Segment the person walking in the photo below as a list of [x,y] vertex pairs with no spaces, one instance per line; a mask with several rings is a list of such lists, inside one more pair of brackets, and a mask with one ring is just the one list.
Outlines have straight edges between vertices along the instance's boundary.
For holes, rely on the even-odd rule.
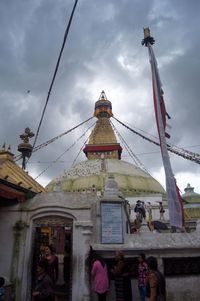
[[140,253],[138,259],[139,262],[138,267],[138,286],[140,298],[140,301],[145,301],[146,296],[147,278],[148,272],[148,268],[147,264],[145,260],[145,255],[144,253]]
[[111,271],[112,274],[115,282],[116,301],[132,301],[132,290],[131,283],[130,272],[124,258],[124,255],[122,251],[117,251],[115,256],[116,262],[116,264]]
[[152,257],[147,258],[147,265],[149,270],[148,277],[148,281],[146,291],[146,295],[149,299],[149,301],[166,301],[166,283],[164,275],[158,270],[158,265],[157,260],[155,257],[151,256]]

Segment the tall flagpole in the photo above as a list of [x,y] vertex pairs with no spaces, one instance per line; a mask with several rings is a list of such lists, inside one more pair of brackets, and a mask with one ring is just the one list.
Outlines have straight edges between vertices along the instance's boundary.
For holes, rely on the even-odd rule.
[[156,59],[153,50],[152,46],[155,42],[154,38],[151,37],[149,28],[144,28],[144,38],[142,41],[142,45],[145,45],[148,49],[149,55],[152,74],[152,83],[153,93],[154,107],[157,126],[161,149],[162,159],[165,172],[166,186],[167,199],[168,203],[170,224],[173,227],[178,228],[182,228],[184,223],[183,206],[178,186],[177,186],[172,169],[168,152],[167,148],[166,137],[168,138],[170,137],[166,130],[166,117],[170,118],[166,111],[164,102],[163,91]]

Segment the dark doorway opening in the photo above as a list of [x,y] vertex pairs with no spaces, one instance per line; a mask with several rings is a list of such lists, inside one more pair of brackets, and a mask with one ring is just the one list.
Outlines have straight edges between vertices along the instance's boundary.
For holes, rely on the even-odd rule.
[[36,221],[34,225],[34,245],[32,267],[32,288],[35,286],[37,273],[36,274],[36,269],[37,263],[41,258],[45,258],[44,248],[49,245],[52,247],[54,255],[58,257],[58,279],[55,285],[55,293],[59,301],[71,301],[71,292],[72,284],[71,286],[72,272],[72,267],[71,263],[72,257],[72,219],[65,219],[65,220],[57,218],[44,218]]

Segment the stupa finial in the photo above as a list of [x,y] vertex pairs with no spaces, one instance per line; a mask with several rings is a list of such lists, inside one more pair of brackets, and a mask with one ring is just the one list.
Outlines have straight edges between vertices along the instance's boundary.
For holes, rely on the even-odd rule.
[[104,117],[108,117],[109,118],[113,116],[112,111],[112,105],[110,101],[107,98],[104,90],[103,89],[98,100],[95,104],[95,107],[94,116],[98,118]]
[[145,27],[147,28],[143,28],[144,32],[144,39],[142,41],[142,45],[145,45],[147,48],[148,44],[154,45],[153,44],[155,43],[155,39],[151,36],[149,27]]

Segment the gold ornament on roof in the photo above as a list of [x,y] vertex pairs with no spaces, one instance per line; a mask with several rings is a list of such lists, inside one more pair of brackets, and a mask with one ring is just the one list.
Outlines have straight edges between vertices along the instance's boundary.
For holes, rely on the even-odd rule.
[[18,151],[22,153],[22,169],[26,170],[26,158],[30,158],[32,153],[32,150],[33,148],[31,144],[29,144],[29,139],[33,137],[34,137],[35,134],[27,127],[24,132],[24,133],[19,136],[23,141],[22,143],[18,145]]
[[148,26],[147,28],[143,28],[144,32],[144,38],[150,37],[150,30]]
[[24,133],[20,135],[20,137],[23,141],[25,143],[29,143],[29,139],[35,136],[35,135],[28,127],[26,128],[25,129]]
[[151,44],[152,46],[155,42],[154,38],[151,36],[149,27],[145,27],[147,28],[143,28],[144,34],[144,39],[142,41],[142,45],[145,45],[146,47],[150,47]]

